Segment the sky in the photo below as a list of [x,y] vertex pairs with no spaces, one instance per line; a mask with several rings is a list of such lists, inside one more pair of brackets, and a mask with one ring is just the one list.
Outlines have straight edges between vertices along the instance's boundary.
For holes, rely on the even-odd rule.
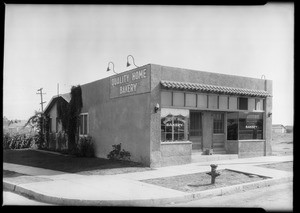
[[115,71],[119,73],[129,70],[135,67],[126,67],[126,60],[128,55],[133,55],[137,66],[152,63],[162,65],[196,70],[258,78],[263,75],[268,79],[273,81],[273,124],[293,125],[294,117],[294,7],[293,3],[269,3],[261,6],[207,6],[117,5],[54,5],[6,4],[5,13],[5,22],[3,83],[3,115],[10,119],[27,119],[37,111],[41,110],[40,97],[37,93],[39,88],[43,88],[44,109],[49,102],[52,96],[57,95],[57,87],[59,83],[59,94],[68,93],[73,85],[80,85],[110,76],[115,73],[106,71],[109,62],[113,61]]

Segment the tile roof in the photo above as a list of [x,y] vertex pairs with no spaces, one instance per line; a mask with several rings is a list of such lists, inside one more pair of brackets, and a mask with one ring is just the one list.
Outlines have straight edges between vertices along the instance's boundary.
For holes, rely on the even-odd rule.
[[239,88],[230,87],[211,85],[195,83],[182,82],[168,81],[161,81],[161,85],[165,88],[172,89],[182,89],[199,91],[203,92],[220,93],[228,94],[233,95],[239,95],[256,96],[263,97],[272,96],[266,91],[262,90],[258,90]]

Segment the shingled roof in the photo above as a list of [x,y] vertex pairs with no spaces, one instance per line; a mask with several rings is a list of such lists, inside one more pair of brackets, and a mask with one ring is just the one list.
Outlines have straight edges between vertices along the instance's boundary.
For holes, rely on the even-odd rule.
[[168,81],[161,81],[161,85],[165,88],[170,89],[182,89],[194,91],[206,92],[217,93],[221,93],[231,95],[243,95],[247,96],[266,97],[271,96],[267,91],[261,90],[256,90],[240,88],[230,87],[211,85],[195,83],[182,82]]

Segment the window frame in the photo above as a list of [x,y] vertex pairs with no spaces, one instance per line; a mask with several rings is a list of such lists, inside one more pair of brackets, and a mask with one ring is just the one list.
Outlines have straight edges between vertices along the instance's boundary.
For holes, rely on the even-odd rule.
[[[88,136],[89,132],[89,114],[87,113],[80,113],[79,116],[80,116],[79,131],[79,136]],[[84,134],[84,128],[85,130],[84,121],[84,116],[86,116],[87,120],[86,124],[87,123],[86,127],[87,126],[86,130],[86,134]],[[83,126],[82,128],[83,134],[81,134],[81,125]],[[82,121],[82,125],[81,122],[81,116],[83,117]]]

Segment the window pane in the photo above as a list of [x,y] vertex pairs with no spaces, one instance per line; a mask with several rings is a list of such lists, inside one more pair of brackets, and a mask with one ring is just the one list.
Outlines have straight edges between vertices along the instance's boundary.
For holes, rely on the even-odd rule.
[[197,107],[202,108],[207,108],[207,95],[199,94],[198,93],[197,103]]
[[182,106],[183,108],[184,104],[184,93],[174,92],[173,93],[173,105],[176,106]]
[[170,92],[162,91],[161,94],[161,105],[164,106],[172,106],[172,93]]
[[212,109],[217,109],[218,107],[218,96],[214,95],[209,95],[209,108]]
[[166,134],[166,141],[172,141],[172,135],[173,134],[170,133]]
[[87,135],[87,115],[82,116],[84,117],[84,135]]
[[196,107],[196,94],[186,94],[186,101],[185,106],[192,107]]
[[255,139],[263,139],[263,118],[262,113],[246,113],[240,112],[239,115],[239,138],[240,140]]
[[248,110],[248,98],[238,98],[239,104],[240,105],[238,105],[240,110]]
[[227,113],[227,140],[237,140],[238,138],[238,113]]

